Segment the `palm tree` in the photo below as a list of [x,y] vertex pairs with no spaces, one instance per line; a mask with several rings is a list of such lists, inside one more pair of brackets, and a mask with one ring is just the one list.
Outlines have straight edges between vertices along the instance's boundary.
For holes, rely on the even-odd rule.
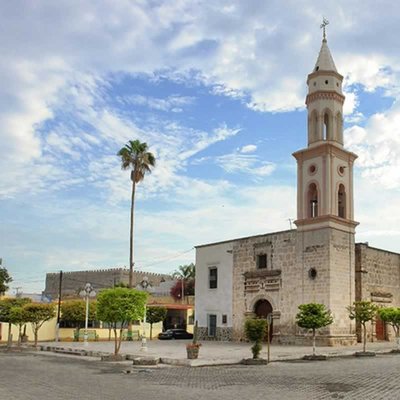
[[130,241],[129,275],[129,287],[133,287],[134,246],[133,243],[134,235],[133,236],[134,229],[134,208],[136,185],[137,184],[142,181],[147,173],[151,173],[151,168],[155,166],[155,157],[152,153],[147,151],[149,146],[144,141],[143,143],[138,140],[134,140],[129,142],[122,148],[121,148],[117,154],[121,159],[121,166],[123,170],[131,170],[132,191],[131,192],[131,208]]
[[[172,278],[177,279],[179,279],[181,283],[181,298],[182,302],[184,301],[184,297],[186,291],[187,292],[186,294],[192,295],[195,294],[190,292],[194,290],[195,268],[195,264],[192,263],[187,265],[182,265],[178,267],[178,270],[175,270],[172,274]],[[192,283],[192,285],[191,286],[188,284]],[[192,288],[190,291],[190,286]],[[186,286],[186,289],[183,287]]]
[[174,271],[172,275],[174,277],[172,278],[187,280],[196,278],[195,277],[195,265],[193,263],[186,265],[182,265],[178,267],[178,270]]

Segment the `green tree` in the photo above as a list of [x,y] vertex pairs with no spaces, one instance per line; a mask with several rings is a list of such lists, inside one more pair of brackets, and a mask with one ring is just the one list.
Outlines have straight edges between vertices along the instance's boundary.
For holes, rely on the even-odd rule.
[[388,308],[381,308],[378,310],[378,314],[381,320],[391,325],[393,328],[395,332],[397,346],[397,350],[400,351],[400,308],[390,307],[386,307]]
[[353,303],[353,306],[350,306],[347,308],[349,312],[349,317],[351,320],[355,320],[361,324],[363,328],[363,352],[367,351],[366,350],[366,340],[367,336],[366,331],[366,323],[374,319],[377,313],[378,307],[369,301],[358,301]]
[[152,334],[153,324],[162,321],[166,318],[167,313],[167,309],[165,307],[157,306],[151,306],[153,307],[148,307],[146,313],[146,320],[150,325],[150,341],[152,338]]
[[10,277],[8,272],[6,268],[2,267],[0,267],[0,295],[4,295],[5,293],[9,288],[8,283],[12,282],[12,278]]
[[32,328],[34,335],[34,345],[37,346],[39,329],[42,327],[45,322],[50,320],[55,317],[55,309],[53,304],[33,303],[27,303],[23,308],[26,313],[27,317],[27,322],[31,323]]
[[31,300],[28,298],[8,298],[0,300],[0,321],[3,322],[8,323],[8,346],[11,346],[12,342],[12,331],[11,326],[12,324],[11,309],[15,307],[21,307],[30,302]]
[[[115,348],[115,354],[116,356],[119,352],[121,345],[123,329],[133,320],[142,320],[144,316],[145,306],[147,298],[147,293],[133,289],[123,288],[105,289],[99,293],[97,303],[97,315],[100,320],[111,325],[114,332]],[[119,335],[116,333],[119,327]]]
[[155,166],[155,156],[150,152],[148,152],[148,147],[147,143],[143,143],[138,140],[131,140],[122,148],[121,148],[117,154],[121,159],[121,166],[124,171],[130,169],[131,173],[130,177],[132,182],[131,195],[130,235],[130,247],[129,270],[129,287],[133,288],[133,277],[134,255],[134,209],[136,185],[143,180],[146,174],[151,172],[151,168]]
[[267,321],[264,319],[260,319],[250,318],[245,321],[245,334],[248,340],[253,343],[251,350],[253,355],[253,359],[258,359],[262,348],[262,341],[265,336],[267,327]]
[[[78,332],[84,326],[86,314],[86,304],[84,300],[70,300],[62,303],[61,308],[61,320],[71,322],[75,327]],[[92,300],[89,304],[89,320],[92,321],[96,319],[96,302]]]
[[11,324],[15,325],[18,329],[18,346],[20,346],[22,339],[22,330],[28,321],[29,319],[28,313],[25,310],[24,306],[13,306],[15,307],[11,307],[9,315],[10,320]]
[[298,307],[300,311],[296,316],[296,322],[298,326],[305,329],[312,330],[313,338],[313,357],[316,353],[316,330],[320,329],[333,323],[333,319],[330,310],[326,309],[325,305],[317,303],[309,303],[307,304],[303,304]]

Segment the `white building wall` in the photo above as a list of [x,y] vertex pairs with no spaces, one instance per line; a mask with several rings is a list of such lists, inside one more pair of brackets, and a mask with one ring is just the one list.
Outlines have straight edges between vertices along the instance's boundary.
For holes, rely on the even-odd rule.
[[[206,329],[208,325],[208,314],[215,314],[217,317],[217,330],[219,336],[225,336],[224,331],[232,327],[232,307],[233,299],[232,295],[233,287],[233,267],[232,242],[226,242],[217,244],[196,248],[196,274],[195,291],[196,295],[195,306],[195,318],[198,322],[202,337],[206,334]],[[218,270],[218,274],[217,289],[209,289],[209,269],[216,266]],[[227,323],[223,325],[222,320],[223,315],[227,315]]]

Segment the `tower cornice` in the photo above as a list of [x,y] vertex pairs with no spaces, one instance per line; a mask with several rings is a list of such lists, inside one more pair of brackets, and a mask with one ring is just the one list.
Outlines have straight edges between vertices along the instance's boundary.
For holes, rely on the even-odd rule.
[[345,96],[335,91],[331,90],[326,90],[322,91],[317,91],[307,95],[305,103],[307,106],[312,102],[319,99],[324,100],[335,100],[339,102],[343,105],[343,104],[345,100]]
[[347,232],[352,232],[353,234],[355,229],[359,224],[359,222],[352,220],[342,218],[331,214],[320,216],[313,218],[299,219],[294,221],[299,231],[305,231],[312,230],[323,229],[327,227],[333,228]]
[[325,141],[319,145],[313,147],[309,147],[298,151],[293,153],[293,157],[295,157],[297,161],[302,161],[313,158],[323,155],[327,155],[329,154],[348,162],[352,163],[359,157],[355,153],[351,152],[340,147],[336,144],[329,142]]

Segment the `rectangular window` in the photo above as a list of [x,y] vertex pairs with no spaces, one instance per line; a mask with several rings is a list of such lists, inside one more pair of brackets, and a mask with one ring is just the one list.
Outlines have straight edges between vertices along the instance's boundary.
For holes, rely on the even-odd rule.
[[216,289],[217,287],[218,274],[217,269],[216,267],[213,267],[209,269],[209,288],[212,289]]
[[267,267],[267,256],[266,254],[262,254],[257,256],[257,268],[260,269],[266,269]]
[[227,324],[227,315],[225,314],[223,315],[222,316],[222,324]]
[[213,337],[217,336],[216,335],[217,316],[214,314],[210,314],[208,317],[208,336]]

